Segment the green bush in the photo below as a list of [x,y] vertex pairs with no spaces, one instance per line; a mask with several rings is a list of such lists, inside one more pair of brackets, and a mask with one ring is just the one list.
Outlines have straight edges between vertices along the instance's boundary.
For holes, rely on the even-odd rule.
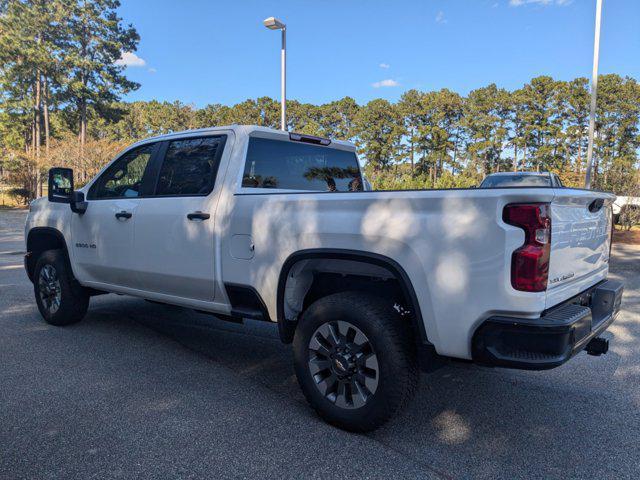
[[32,194],[29,189],[24,188],[16,187],[8,190],[8,194],[12,197],[18,202],[27,205],[30,198],[32,198]]

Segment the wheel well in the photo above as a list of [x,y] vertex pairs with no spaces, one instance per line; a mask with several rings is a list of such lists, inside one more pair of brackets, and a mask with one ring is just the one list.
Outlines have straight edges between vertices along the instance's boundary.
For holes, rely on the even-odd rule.
[[277,311],[280,336],[283,342],[288,343],[292,341],[300,314],[312,303],[318,299],[331,294],[346,291],[360,291],[390,299],[401,318],[405,318],[412,323],[416,336],[420,343],[428,343],[419,305],[409,278],[401,267],[394,261],[386,257],[365,252],[356,252],[341,250],[322,250],[300,252],[289,257],[283,266],[278,287]]
[[302,307],[303,312],[307,307],[320,298],[336,293],[347,291],[357,291],[375,295],[380,297],[387,298],[400,308],[404,310],[408,310],[408,303],[401,290],[399,281],[396,278],[358,275],[343,273],[328,272],[320,270],[314,270],[312,274],[313,278],[312,282],[303,298]]
[[66,244],[62,233],[55,229],[46,227],[37,227],[30,230],[27,239],[27,254],[25,264],[28,276],[33,282],[33,274],[37,260],[41,253],[47,250],[59,249],[63,250],[67,253]]

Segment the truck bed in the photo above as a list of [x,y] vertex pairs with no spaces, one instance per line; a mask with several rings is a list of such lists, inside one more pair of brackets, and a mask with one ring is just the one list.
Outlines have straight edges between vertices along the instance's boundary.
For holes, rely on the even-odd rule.
[[[608,206],[615,196],[603,193],[570,189],[536,188],[498,188],[415,191],[386,191],[343,193],[278,193],[245,191],[234,194],[228,228],[232,234],[223,236],[221,252],[229,252],[236,248],[235,241],[243,236],[250,238],[256,250],[250,262],[230,255],[224,255],[223,270],[225,278],[232,282],[253,284],[266,302],[272,318],[277,318],[275,301],[280,265],[295,251],[324,248],[368,251],[393,259],[406,271],[418,296],[426,329],[439,354],[469,359],[471,338],[476,326],[491,315],[506,314],[534,318],[549,307],[596,283],[607,275],[610,219]],[[501,213],[508,203],[546,202],[552,204],[552,246],[549,278],[553,279],[573,270],[574,276],[556,282],[545,292],[524,292],[513,289],[510,282],[511,254],[524,242],[524,231],[503,222]],[[595,199],[602,199],[604,204],[598,214],[590,214],[586,206]]]

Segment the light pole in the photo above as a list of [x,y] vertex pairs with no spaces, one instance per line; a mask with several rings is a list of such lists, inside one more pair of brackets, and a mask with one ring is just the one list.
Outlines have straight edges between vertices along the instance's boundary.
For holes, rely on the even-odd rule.
[[286,25],[282,22],[274,17],[269,17],[262,22],[268,28],[272,30],[281,30],[281,130],[285,131],[287,130],[286,125]]
[[591,180],[593,161],[593,150],[595,127],[596,101],[597,95],[598,70],[599,56],[600,30],[601,20],[602,0],[597,0],[596,9],[594,48],[593,67],[591,89],[590,116],[588,139],[587,165],[585,181],[585,189],[591,189]]

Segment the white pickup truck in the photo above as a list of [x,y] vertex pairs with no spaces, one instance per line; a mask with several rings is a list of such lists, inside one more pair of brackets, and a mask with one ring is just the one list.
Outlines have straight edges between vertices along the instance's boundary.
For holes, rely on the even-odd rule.
[[615,222],[618,223],[622,214],[626,211],[631,210],[635,210],[640,211],[640,197],[626,196],[618,196],[614,202],[612,206],[613,217]]
[[607,279],[611,239],[611,204],[615,197],[607,193],[563,188],[503,188],[414,191],[367,191],[353,144],[252,126],[231,126],[178,133],[144,140],[126,149],[82,189],[74,191],[72,170],[54,167],[49,174],[49,196],[32,202],[26,225],[26,271],[34,286],[37,305],[46,322],[64,326],[83,319],[92,295],[113,292],[195,309],[229,320],[254,319],[276,322],[283,343],[293,343],[295,371],[304,395],[319,414],[330,423],[354,431],[371,431],[399,411],[416,387],[419,367],[429,371],[446,359],[470,360],[483,365],[528,369],[546,369],[558,366],[583,349],[595,355],[607,352],[607,341],[597,336],[609,326],[619,310],[623,285]]

